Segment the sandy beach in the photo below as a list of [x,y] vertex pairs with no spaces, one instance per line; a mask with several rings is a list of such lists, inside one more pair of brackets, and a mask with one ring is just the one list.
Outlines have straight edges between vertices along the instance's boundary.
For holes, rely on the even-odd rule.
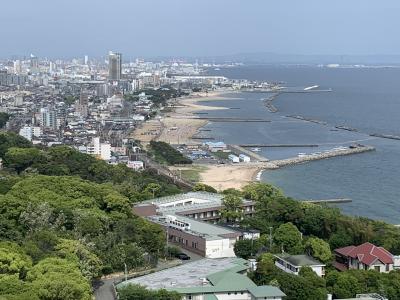
[[240,165],[217,165],[207,166],[206,170],[200,173],[201,182],[205,184],[209,185],[213,187],[219,191],[224,190],[230,188],[241,189],[246,185],[254,181],[256,176],[260,170],[259,166],[248,164],[242,164]]
[[163,141],[172,144],[195,144],[200,142],[192,139],[193,135],[195,135],[201,127],[205,126],[208,122],[207,120],[199,119],[193,113],[197,111],[208,110],[223,110],[228,108],[222,107],[201,105],[196,102],[201,101],[222,100],[231,99],[221,96],[225,91],[219,92],[199,93],[179,99],[177,103],[174,107],[174,111],[161,119],[162,127],[161,133],[156,139],[159,141]]

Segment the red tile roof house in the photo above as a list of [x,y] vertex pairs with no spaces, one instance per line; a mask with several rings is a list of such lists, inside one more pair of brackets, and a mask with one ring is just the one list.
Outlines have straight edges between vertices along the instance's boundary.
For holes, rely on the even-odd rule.
[[363,244],[358,246],[350,246],[339,248],[334,250],[335,257],[335,261],[334,265],[336,269],[343,271],[349,269],[371,270],[375,270],[382,273],[385,273],[400,267],[399,264],[400,260],[398,256],[395,256],[382,247],[378,247],[373,244],[367,242]]

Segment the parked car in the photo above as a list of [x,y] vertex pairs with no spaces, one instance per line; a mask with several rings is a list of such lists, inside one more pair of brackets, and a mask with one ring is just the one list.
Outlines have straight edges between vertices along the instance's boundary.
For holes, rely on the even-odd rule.
[[175,256],[181,260],[190,260],[190,256],[186,255],[188,254],[183,253],[179,253]]

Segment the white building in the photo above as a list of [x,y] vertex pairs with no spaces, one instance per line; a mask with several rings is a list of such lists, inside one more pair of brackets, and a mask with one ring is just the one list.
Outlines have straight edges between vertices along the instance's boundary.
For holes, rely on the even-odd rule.
[[246,162],[250,162],[250,157],[244,154],[240,154],[239,157],[240,161],[248,163]]
[[32,131],[32,127],[28,126],[26,126],[22,127],[19,131],[19,135],[30,141],[32,141],[33,132]]
[[143,161],[128,161],[127,166],[127,167],[131,168],[135,170],[140,170],[144,169],[144,165]]
[[275,265],[282,270],[288,273],[298,275],[302,267],[306,266],[311,268],[318,276],[323,277],[325,276],[325,267],[326,265],[318,261],[312,257],[307,255],[291,255],[284,253],[283,254],[275,255],[276,258]]
[[100,137],[94,137],[91,142],[86,148],[86,153],[92,155],[93,155],[103,160],[107,160],[107,161],[111,159],[111,144],[106,142],[105,143],[101,143],[100,141]]
[[42,135],[42,131],[40,127],[34,126],[25,126],[20,129],[19,134],[20,135],[27,139],[27,140],[32,141],[34,137],[39,137]]
[[229,154],[228,157],[229,160],[233,163],[239,163],[240,161],[239,157],[233,154]]

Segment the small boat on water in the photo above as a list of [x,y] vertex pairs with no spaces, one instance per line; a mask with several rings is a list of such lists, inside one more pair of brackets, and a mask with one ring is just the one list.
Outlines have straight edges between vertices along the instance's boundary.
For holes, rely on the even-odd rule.
[[305,153],[298,153],[298,157],[302,158],[300,157],[305,157],[308,155]]
[[252,148],[251,151],[255,152],[259,152],[262,150],[259,148]]

